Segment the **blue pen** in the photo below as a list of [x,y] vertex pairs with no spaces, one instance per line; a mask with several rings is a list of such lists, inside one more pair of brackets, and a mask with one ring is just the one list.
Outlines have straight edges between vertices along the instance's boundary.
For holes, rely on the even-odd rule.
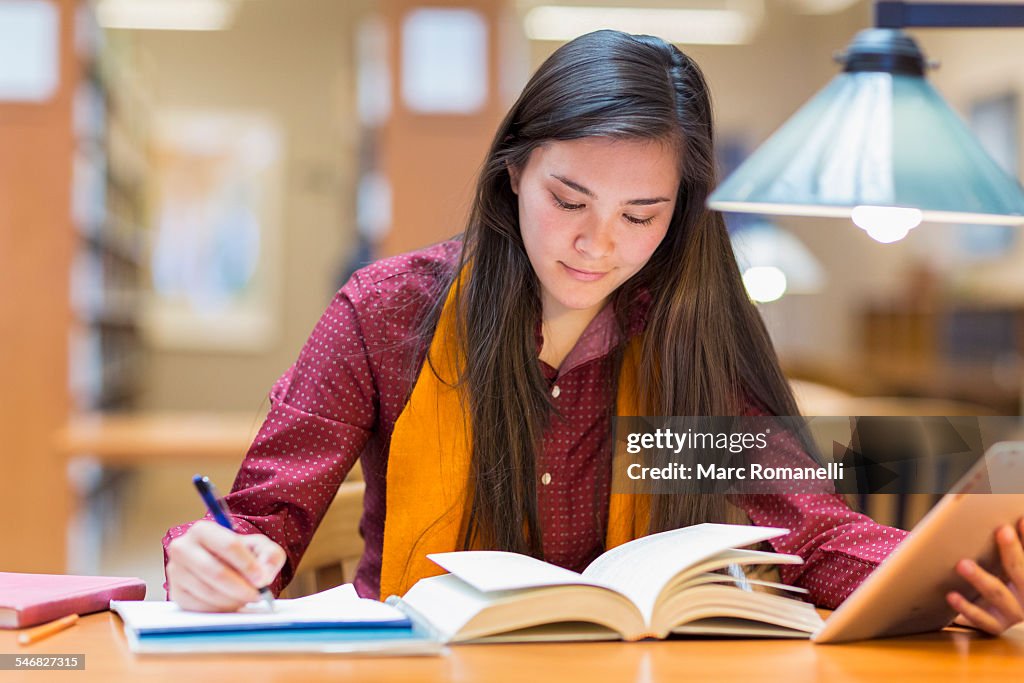
[[[197,474],[193,477],[193,482],[210,513],[218,524],[229,530],[234,531],[234,527],[228,514],[212,483],[208,477]],[[274,611],[274,598],[268,585],[258,589],[260,594],[270,610]]]

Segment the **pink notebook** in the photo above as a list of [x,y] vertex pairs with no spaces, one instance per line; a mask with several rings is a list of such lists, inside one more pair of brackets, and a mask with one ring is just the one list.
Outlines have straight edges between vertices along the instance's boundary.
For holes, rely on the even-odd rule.
[[146,594],[146,585],[142,580],[135,578],[38,574],[0,572],[0,628],[23,628],[53,620],[73,613],[84,614],[108,609],[111,600],[142,600]]

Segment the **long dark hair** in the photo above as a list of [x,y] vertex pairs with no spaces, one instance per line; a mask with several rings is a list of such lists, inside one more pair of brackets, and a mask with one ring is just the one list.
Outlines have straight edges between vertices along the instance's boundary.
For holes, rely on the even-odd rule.
[[[636,386],[648,389],[639,403],[647,415],[711,416],[740,414],[752,404],[773,415],[799,414],[759,314],[746,295],[721,214],[707,210],[704,201],[716,182],[710,90],[698,66],[675,46],[655,37],[602,30],[579,37],[556,50],[535,73],[498,128],[479,175],[453,291],[457,314],[456,340],[465,360],[458,382],[472,429],[471,505],[463,543],[542,556],[536,496],[535,458],[554,409],[537,358],[536,326],[541,314],[539,283],[526,254],[519,228],[517,199],[510,186],[508,166],[524,166],[531,152],[544,142],[592,137],[667,141],[679,150],[681,177],[675,210],[666,236],[644,268],[614,294],[615,313],[624,324],[628,308],[641,292],[649,292],[650,302]],[[725,521],[727,508],[721,497],[706,495],[653,496],[649,532],[659,531],[703,521]],[[469,263],[470,276],[460,283],[457,274]],[[439,309],[427,317],[427,327],[437,322]]]

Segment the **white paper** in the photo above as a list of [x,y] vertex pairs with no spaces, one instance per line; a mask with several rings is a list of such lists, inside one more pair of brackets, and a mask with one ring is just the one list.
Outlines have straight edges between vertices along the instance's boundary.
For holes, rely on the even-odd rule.
[[428,558],[475,588],[485,593],[557,585],[602,585],[575,572],[526,556],[502,551],[461,551],[457,552],[429,554]]
[[405,619],[405,615],[395,608],[373,600],[359,598],[352,584],[346,584],[320,593],[300,598],[276,600],[274,612],[270,612],[263,602],[254,602],[235,613],[212,613],[186,611],[173,602],[136,601],[111,601],[111,609],[121,616],[127,628],[142,632],[158,629],[177,629],[188,630],[201,628],[267,626],[295,623],[330,621],[341,623],[350,622],[384,622]]

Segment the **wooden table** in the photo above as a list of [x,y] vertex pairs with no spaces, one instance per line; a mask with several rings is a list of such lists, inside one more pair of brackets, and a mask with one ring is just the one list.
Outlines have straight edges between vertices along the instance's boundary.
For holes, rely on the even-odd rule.
[[[126,413],[93,413],[73,416],[54,437],[54,451],[63,468],[83,456],[106,467],[127,471],[152,465],[191,463],[198,469],[212,463],[236,466],[241,463],[263,420],[262,412],[205,413],[201,412],[132,412]],[[87,496],[69,480],[65,480],[65,495],[53,504],[45,506],[41,513],[58,517],[66,539],[74,528],[83,511]],[[49,570],[96,573],[96,558],[80,554],[76,557],[67,558],[63,567]],[[159,535],[152,538],[153,548],[159,548]]]
[[235,464],[240,463],[263,421],[263,413],[219,413],[156,412],[152,413],[99,413],[74,416],[58,435],[56,441],[57,450],[65,458],[87,455],[105,464],[134,466],[150,462],[177,462],[188,459],[202,462],[221,461]]
[[424,683],[444,681],[530,682],[562,681],[654,683],[658,681],[735,681],[745,683],[826,681],[832,683],[855,681],[1021,681],[1024,676],[1024,631],[1017,630],[997,639],[971,632],[952,629],[939,633],[845,645],[816,646],[807,641],[763,640],[679,640],[667,642],[455,646],[442,657],[404,658],[356,658],[325,655],[301,656],[262,655],[246,656],[135,656],[128,650],[118,618],[109,612],[84,617],[76,626],[32,646],[18,646],[12,631],[0,631],[0,653],[39,654],[85,654],[85,671],[61,673],[30,671],[0,671],[0,680],[5,682],[62,680],[111,682],[150,680],[244,682],[296,681],[301,683],[359,681],[394,681]]

